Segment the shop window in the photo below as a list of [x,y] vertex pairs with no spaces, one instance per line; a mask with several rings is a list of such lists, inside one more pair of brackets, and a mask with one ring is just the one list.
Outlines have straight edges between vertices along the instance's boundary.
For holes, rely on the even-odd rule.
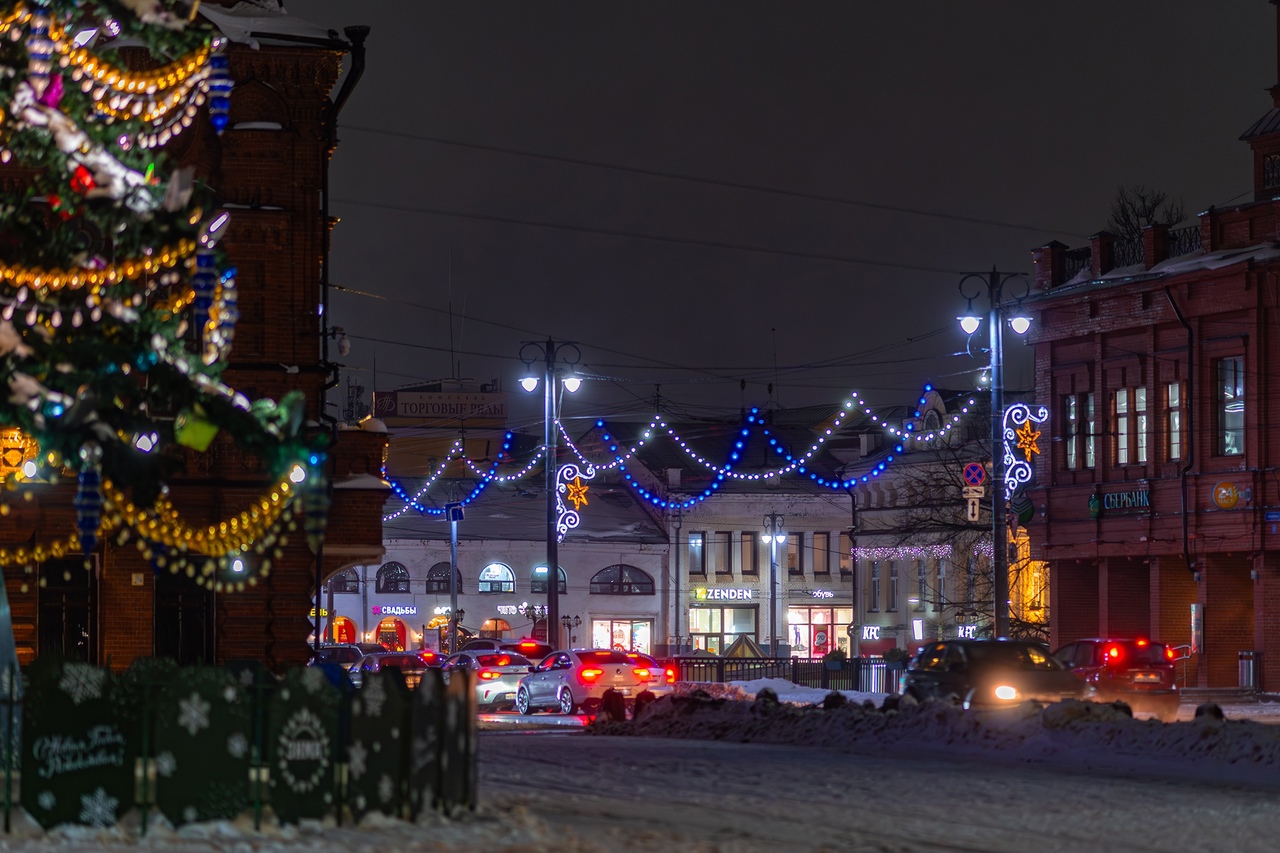
[[388,562],[380,567],[376,575],[376,592],[380,594],[387,593],[408,593],[410,589],[410,576],[408,570],[403,564],[396,562]]
[[[530,587],[530,594],[548,594],[547,568],[543,566],[536,566],[531,574]],[[567,593],[567,577],[563,567],[557,567],[558,591],[562,595]]]
[[1181,460],[1183,456],[1183,398],[1181,382],[1173,382],[1166,385],[1166,407],[1167,411],[1166,426],[1166,435],[1167,457],[1170,461]]
[[1218,454],[1224,456],[1242,455],[1244,450],[1244,357],[1236,356],[1217,360],[1217,378]]
[[753,531],[743,531],[741,535],[740,550],[740,570],[744,576],[755,576],[759,574],[759,543],[758,534]]
[[637,652],[643,654],[652,654],[652,620],[614,620],[605,619],[591,621],[591,641],[594,648],[610,648],[618,651]]
[[732,575],[731,552],[731,533],[727,531],[717,531],[712,534],[708,546],[708,561],[712,570],[718,575]]
[[340,572],[329,580],[329,590],[336,594],[358,594],[360,590],[360,577],[353,566]]
[[788,535],[786,543],[787,551],[787,567],[789,575],[802,576],[805,570],[804,549],[805,536],[802,532]]
[[688,540],[688,572],[692,575],[706,575],[706,567],[704,543],[706,534],[702,532],[690,532]]
[[507,566],[500,563],[491,563],[481,570],[478,579],[478,593],[513,593],[515,589],[514,572]]
[[830,533],[820,532],[812,535],[812,556],[813,574],[818,575],[830,575]]
[[854,569],[853,550],[853,541],[850,533],[840,533],[838,540],[839,553],[838,558],[841,577],[847,577],[852,575]]
[[[451,594],[449,581],[450,563],[441,561],[433,565],[427,575],[425,592],[429,594]],[[460,570],[455,570],[456,576],[456,588],[460,594],[463,590],[463,583]]]
[[853,612],[851,608],[831,608],[789,607],[787,614],[787,639],[790,644],[792,654],[799,657],[819,658],[831,651],[840,650],[849,652],[849,638],[843,627],[853,621]]
[[601,570],[591,578],[589,592],[594,595],[655,595],[654,579],[647,573],[636,567],[623,564],[617,564]]

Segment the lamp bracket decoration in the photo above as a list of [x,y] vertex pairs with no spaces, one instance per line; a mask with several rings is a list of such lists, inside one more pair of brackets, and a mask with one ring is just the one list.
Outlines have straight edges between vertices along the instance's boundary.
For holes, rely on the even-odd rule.
[[[592,480],[596,474],[596,469],[588,463],[583,469],[576,464],[568,463],[559,468],[556,499],[557,518],[556,527],[558,536],[557,541],[562,541],[569,531],[579,526],[581,520],[579,510],[589,504],[586,495],[589,487],[583,480]],[[573,503],[573,508],[568,507],[568,503]]]
[[1043,430],[1038,428],[1047,422],[1050,416],[1047,407],[1039,406],[1033,411],[1026,403],[1017,403],[1006,408],[1003,417],[1003,456],[1006,467],[1006,474],[1004,487],[1006,500],[1010,500],[1016,492],[1031,481],[1034,472],[1032,463],[1035,454],[1041,452],[1039,444]]

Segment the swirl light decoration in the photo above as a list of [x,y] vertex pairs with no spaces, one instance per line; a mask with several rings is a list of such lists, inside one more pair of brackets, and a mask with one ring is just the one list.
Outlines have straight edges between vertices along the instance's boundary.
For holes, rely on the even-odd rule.
[[[584,470],[576,464],[570,463],[559,467],[556,498],[557,520],[557,541],[563,541],[570,530],[579,526],[581,520],[579,510],[588,504],[586,493],[589,487],[581,481],[594,479],[596,469],[588,464]],[[566,502],[566,498],[575,504],[571,509]]]
[[1032,461],[1035,454],[1040,452],[1039,443],[1043,430],[1038,428],[1049,420],[1048,408],[1041,406],[1034,411],[1026,403],[1016,403],[1006,408],[1003,417],[1003,457],[1006,469],[1004,488],[1006,501],[1010,500],[1017,491],[1031,481],[1034,473]]

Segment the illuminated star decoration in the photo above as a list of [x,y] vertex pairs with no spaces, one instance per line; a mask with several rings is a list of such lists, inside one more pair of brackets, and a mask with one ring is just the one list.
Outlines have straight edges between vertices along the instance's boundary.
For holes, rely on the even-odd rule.
[[1032,460],[1034,454],[1040,452],[1038,446],[1038,441],[1042,431],[1033,429],[1032,422],[1029,420],[1016,430],[1016,433],[1018,438],[1016,447],[1023,451],[1028,461]]
[[567,495],[567,500],[573,503],[575,509],[580,511],[581,507],[588,504],[586,496],[589,487],[582,482],[580,477],[574,477],[573,481],[566,483]]

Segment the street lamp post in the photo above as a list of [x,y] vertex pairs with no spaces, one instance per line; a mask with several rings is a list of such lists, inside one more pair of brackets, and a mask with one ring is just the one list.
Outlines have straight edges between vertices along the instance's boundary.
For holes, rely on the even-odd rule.
[[576,638],[573,631],[580,626],[582,621],[579,615],[571,616],[565,615],[560,618],[560,624],[569,638],[569,644],[571,647]]
[[[548,639],[550,626],[559,624],[559,602],[558,579],[559,569],[556,490],[558,483],[557,433],[557,386],[562,385],[572,393],[578,389],[581,380],[572,375],[560,377],[557,372],[557,357],[563,352],[562,363],[569,367],[577,364],[581,353],[573,342],[556,342],[549,339],[544,342],[525,342],[520,351],[520,358],[529,370],[540,354],[544,362],[544,461],[546,501],[546,559],[548,576],[547,599],[547,613]],[[539,381],[535,375],[528,374],[520,381],[524,390],[531,393],[536,389]]]
[[[1011,280],[1021,280],[1025,290],[1017,303],[1030,292],[1025,274],[999,272],[994,268],[988,273],[975,273],[964,276],[959,284],[960,294],[968,300],[969,308],[965,316],[959,318],[962,330],[971,335],[977,332],[982,320],[973,313],[972,304],[985,285],[989,302],[989,338],[991,409],[992,503],[994,636],[1005,637],[1009,635],[1009,594],[1007,526],[1004,484],[1006,472],[1002,441],[1004,404],[1003,355],[1003,324],[1007,320],[1017,335],[1026,334],[1030,320],[1017,311],[1010,315],[1003,301],[1004,286]],[[978,282],[972,294],[965,291],[970,280]]]
[[769,544],[771,553],[769,589],[769,647],[771,656],[777,657],[777,549],[779,544],[785,543],[786,537],[784,530],[784,516],[774,513],[764,515],[762,539]]

